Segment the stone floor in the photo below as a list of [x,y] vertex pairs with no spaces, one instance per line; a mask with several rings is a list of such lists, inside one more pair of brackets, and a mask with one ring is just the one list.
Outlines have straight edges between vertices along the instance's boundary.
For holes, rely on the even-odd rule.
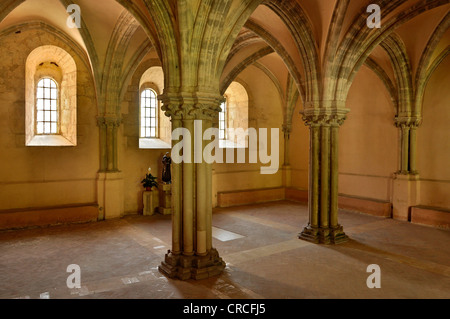
[[[201,281],[187,281],[169,280],[156,269],[171,245],[171,216],[133,216],[102,222],[13,231],[0,232],[0,298],[38,298],[161,299],[253,299],[392,298],[427,298],[450,299],[450,232],[389,219],[384,219],[346,211],[340,211],[340,222],[351,239],[348,243],[336,246],[316,245],[297,239],[297,235],[307,223],[308,217],[307,207],[293,202],[284,201],[271,203],[215,210],[213,215],[214,245],[228,266],[221,276]],[[381,272],[381,289],[369,289],[366,283],[368,276],[367,267],[372,264],[380,265]],[[67,268],[72,263],[81,267],[81,289],[68,289],[66,283],[69,274]]]

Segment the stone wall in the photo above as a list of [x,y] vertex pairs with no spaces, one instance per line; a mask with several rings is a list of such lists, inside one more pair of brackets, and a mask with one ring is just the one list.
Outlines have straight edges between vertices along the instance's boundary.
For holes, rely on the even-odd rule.
[[[11,32],[0,37],[0,100],[2,104],[0,108],[0,147],[1,151],[0,162],[0,210],[11,209],[43,207],[97,202],[96,193],[96,178],[99,164],[98,151],[98,129],[96,123],[97,108],[93,81],[84,59],[77,54],[78,50],[64,42],[59,35],[30,27],[22,29],[20,33]],[[69,53],[77,64],[78,133],[77,147],[25,147],[25,62],[29,54],[36,48],[44,45],[52,45],[60,47]]]
[[275,175],[262,175],[260,170],[261,166],[268,166],[259,162],[253,164],[248,162],[248,149],[246,152],[247,163],[243,164],[213,164],[213,207],[217,206],[217,194],[223,192],[264,189],[265,188],[275,188],[283,186],[283,182],[281,166],[283,162],[284,146],[282,129],[283,117],[281,102],[279,94],[273,82],[259,69],[255,67],[249,67],[239,75],[240,82],[245,84],[245,87],[249,96],[249,102],[248,127],[257,129],[262,128],[267,128],[269,133],[271,128],[278,128],[280,133],[279,140],[279,162],[280,170]]
[[450,80],[450,75],[448,71],[450,68],[450,57],[448,56],[435,71],[428,84],[425,92],[423,110],[423,123],[418,130],[418,159],[417,157],[418,170],[421,177],[420,192],[421,205],[432,206],[450,209],[450,99],[450,92],[448,88],[448,84]]

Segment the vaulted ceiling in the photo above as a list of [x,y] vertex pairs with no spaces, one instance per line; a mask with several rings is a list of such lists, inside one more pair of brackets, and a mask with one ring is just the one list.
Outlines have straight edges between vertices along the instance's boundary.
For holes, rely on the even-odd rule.
[[[0,5],[0,35],[19,29],[26,23],[38,22],[49,26],[70,37],[89,59],[100,99],[105,103],[110,99],[107,92],[124,90],[127,81],[142,61],[150,58],[159,59],[167,76],[175,79],[166,86],[206,86],[208,81],[216,81],[221,94],[242,71],[251,66],[259,67],[267,73],[285,98],[289,97],[288,89],[293,82],[305,107],[319,100],[323,101],[345,99],[356,73],[364,65],[374,71],[385,84],[399,113],[410,110],[412,101],[421,99],[427,79],[435,68],[450,53],[450,4],[448,0],[377,0],[229,0],[223,1],[151,0],[5,0]],[[381,29],[366,28],[367,8],[372,2],[381,6]],[[66,24],[69,13],[65,10],[71,2],[81,7],[82,28],[69,29]],[[212,74],[205,79],[192,71]],[[110,78],[118,79],[116,83],[111,83]]]

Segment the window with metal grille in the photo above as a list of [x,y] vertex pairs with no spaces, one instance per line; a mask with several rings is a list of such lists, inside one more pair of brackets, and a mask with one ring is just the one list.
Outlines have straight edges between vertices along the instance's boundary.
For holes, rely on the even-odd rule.
[[158,105],[157,94],[153,90],[149,89],[144,89],[141,94],[141,129],[140,138],[157,138],[158,134],[157,119],[158,121],[157,115]]
[[221,106],[222,111],[219,114],[219,139],[222,140],[226,140],[227,138],[227,127],[228,123],[227,118],[227,101],[225,100],[226,101],[222,103]]
[[58,126],[58,85],[53,79],[49,78],[43,78],[38,82],[37,87],[36,110],[36,134],[41,135],[45,135],[58,134],[59,127]]

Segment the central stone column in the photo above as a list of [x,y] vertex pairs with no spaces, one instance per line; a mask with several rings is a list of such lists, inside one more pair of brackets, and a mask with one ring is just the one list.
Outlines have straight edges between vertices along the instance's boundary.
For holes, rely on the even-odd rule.
[[204,131],[212,127],[213,119],[218,116],[223,97],[212,94],[180,94],[164,94],[161,98],[165,114],[171,118],[173,133],[173,147],[182,145],[182,162],[174,160],[176,154],[172,154],[172,249],[166,254],[165,259],[159,267],[160,271],[169,277],[184,280],[191,279],[203,279],[220,274],[225,267],[225,263],[219,256],[217,250],[212,247],[212,166],[203,157],[203,151],[208,142],[202,139]]
[[307,126],[310,126],[310,149],[309,172],[309,223],[299,235],[300,239],[322,244],[337,244],[349,240],[343,231],[343,227],[338,224],[338,178],[339,174],[338,163],[339,128],[344,123],[348,109],[311,109],[305,110],[303,118]]

